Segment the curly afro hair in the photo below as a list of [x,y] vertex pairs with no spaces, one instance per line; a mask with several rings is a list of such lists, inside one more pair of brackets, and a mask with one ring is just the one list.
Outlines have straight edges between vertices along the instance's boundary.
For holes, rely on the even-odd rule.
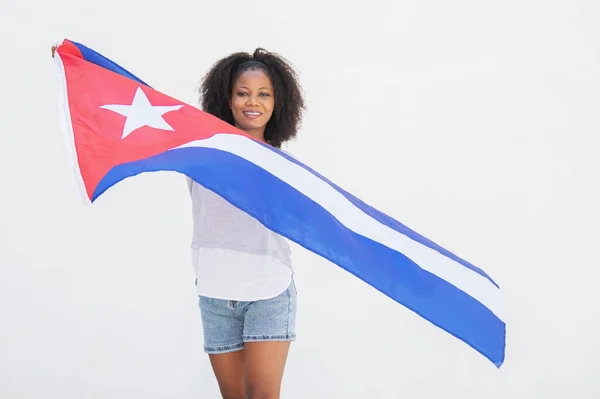
[[269,52],[261,48],[257,48],[252,55],[245,52],[236,52],[216,62],[204,77],[200,89],[201,105],[203,110],[233,125],[234,121],[232,112],[229,105],[231,99],[233,86],[239,75],[248,70],[262,69],[269,76],[274,89],[274,108],[272,116],[265,128],[264,136],[266,141],[271,145],[278,148],[285,142],[295,137],[300,125],[305,104],[302,91],[297,79],[297,74],[287,60],[275,53]]

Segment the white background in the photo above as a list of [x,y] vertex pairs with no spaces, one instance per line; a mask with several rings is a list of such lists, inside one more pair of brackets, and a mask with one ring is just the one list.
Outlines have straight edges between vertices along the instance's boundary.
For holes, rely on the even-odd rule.
[[0,398],[217,398],[217,387],[205,354],[188,250],[191,234],[190,202],[183,176],[172,173],[147,174],[121,182],[90,207],[82,206],[71,172],[59,125],[57,71],[49,53],[52,43],[65,38],[79,41],[121,64],[160,91],[195,105],[198,81],[215,60],[232,52],[261,46],[284,55],[298,68],[309,106],[299,138],[287,147],[299,158],[352,193],[487,271],[503,287],[508,325],[506,364],[499,370],[472,349],[328,262],[294,246],[299,296],[298,341],[293,343],[283,385],[282,398],[600,398],[598,258],[600,82],[600,1],[489,1],[473,0],[333,2],[232,1],[28,1],[2,0],[0,10],[2,49],[0,68]]

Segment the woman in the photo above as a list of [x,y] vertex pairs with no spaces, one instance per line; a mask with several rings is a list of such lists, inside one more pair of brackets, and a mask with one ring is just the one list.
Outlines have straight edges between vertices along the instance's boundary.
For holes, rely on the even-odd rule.
[[[194,222],[192,246],[192,255],[204,335],[204,349],[208,354],[223,398],[278,398],[290,342],[295,339],[296,293],[288,243],[283,237],[265,228],[261,223],[195,182],[189,180]],[[247,53],[234,53],[216,62],[204,78],[200,89],[202,109],[242,130],[261,142],[278,148],[285,142],[296,136],[304,106],[304,100],[294,71],[284,58],[259,48],[251,55]]]

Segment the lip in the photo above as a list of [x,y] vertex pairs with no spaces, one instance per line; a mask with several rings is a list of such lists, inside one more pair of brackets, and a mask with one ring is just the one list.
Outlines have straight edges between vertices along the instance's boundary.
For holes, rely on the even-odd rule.
[[246,117],[250,119],[256,119],[262,116],[262,113],[259,111],[251,109],[243,109],[242,112],[245,116]]

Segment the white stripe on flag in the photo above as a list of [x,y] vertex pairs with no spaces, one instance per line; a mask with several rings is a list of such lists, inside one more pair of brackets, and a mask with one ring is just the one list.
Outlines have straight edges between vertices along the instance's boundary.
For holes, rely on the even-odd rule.
[[499,319],[503,320],[502,302],[500,290],[485,277],[448,257],[375,220],[353,204],[329,184],[307,170],[252,140],[239,135],[225,134],[218,134],[208,139],[192,141],[176,148],[197,147],[212,148],[232,153],[253,163],[285,182],[320,205],[350,230],[380,243],[403,254],[425,270],[445,280],[477,300],[493,312]]

